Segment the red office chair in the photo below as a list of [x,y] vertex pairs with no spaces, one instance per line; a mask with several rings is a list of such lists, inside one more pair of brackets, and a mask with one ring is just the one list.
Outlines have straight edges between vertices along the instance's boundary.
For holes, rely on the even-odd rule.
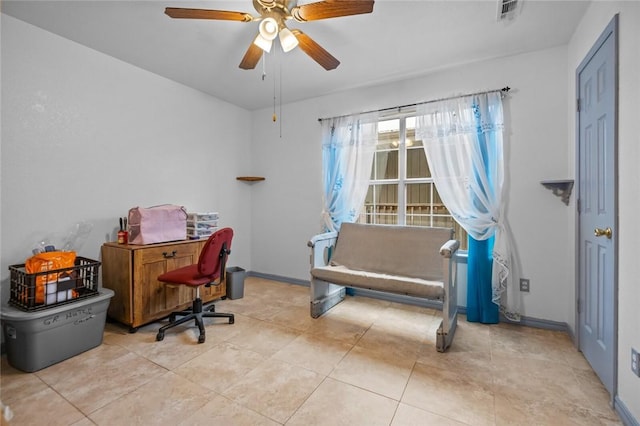
[[[234,324],[234,314],[214,312],[214,305],[207,311],[203,312],[200,291],[201,286],[219,285],[224,279],[226,258],[230,253],[231,242],[233,237],[233,230],[229,228],[223,228],[211,235],[204,246],[199,257],[198,263],[167,272],[159,276],[158,280],[165,283],[176,285],[183,285],[195,287],[196,292],[191,309],[170,314],[170,322],[159,329],[156,337],[156,341],[162,341],[166,330],[193,319],[198,327],[200,332],[198,343],[203,343],[205,339],[205,330],[202,317],[223,317],[229,319],[229,324]],[[177,315],[184,316],[176,321]]]

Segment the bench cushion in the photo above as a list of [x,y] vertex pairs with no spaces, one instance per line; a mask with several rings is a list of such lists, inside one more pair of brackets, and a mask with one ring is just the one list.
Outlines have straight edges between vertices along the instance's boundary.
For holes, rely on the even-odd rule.
[[442,282],[443,278],[442,256],[440,250],[444,243],[453,238],[453,228],[438,228],[372,225],[349,223],[342,223],[335,249],[329,265],[336,266],[343,266],[350,270],[357,271],[364,271],[386,275],[416,278],[428,281]]
[[343,266],[325,266],[321,267],[312,268],[311,273],[313,277],[329,282],[346,286],[363,288],[430,299],[441,300],[444,296],[443,281],[433,281],[415,278],[392,275],[367,271],[353,270]]

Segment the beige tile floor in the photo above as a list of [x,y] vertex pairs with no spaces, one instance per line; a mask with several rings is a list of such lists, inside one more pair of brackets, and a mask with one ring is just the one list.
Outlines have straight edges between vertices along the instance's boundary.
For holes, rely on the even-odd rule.
[[217,311],[236,313],[235,325],[207,320],[207,342],[198,345],[196,328],[186,325],[168,332],[163,342],[155,342],[156,331],[162,322],[147,325],[132,335],[124,325],[106,323],[103,345],[30,375],[11,368],[3,356],[1,367],[0,397],[16,414],[11,424],[21,425],[332,425],[612,425],[622,423],[608,405],[608,395],[587,363],[565,333],[504,324],[489,326],[469,323],[461,316],[453,346],[446,354],[435,352],[434,339],[439,320],[438,311],[361,297],[351,297],[315,321],[308,314],[308,288],[248,276],[243,298],[216,302]]

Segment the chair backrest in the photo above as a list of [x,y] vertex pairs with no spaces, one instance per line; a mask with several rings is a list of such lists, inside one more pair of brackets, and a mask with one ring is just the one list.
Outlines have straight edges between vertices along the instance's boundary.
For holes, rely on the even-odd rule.
[[367,271],[391,275],[398,275],[428,280],[439,281],[443,279],[442,257],[440,253],[441,246],[453,237],[453,229],[448,228],[362,224],[344,222],[341,226],[338,236],[336,247],[331,259],[331,265],[342,265],[354,270]]
[[205,244],[200,254],[198,262],[198,273],[204,277],[210,277],[212,281],[224,275],[224,267],[227,256],[230,252],[233,235],[233,230],[230,228],[222,228],[211,235]]

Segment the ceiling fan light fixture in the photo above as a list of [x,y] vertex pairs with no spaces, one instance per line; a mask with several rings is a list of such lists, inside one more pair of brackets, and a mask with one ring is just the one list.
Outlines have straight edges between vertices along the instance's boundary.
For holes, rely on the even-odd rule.
[[[275,38],[280,35],[280,44],[284,52],[290,51],[297,47],[327,71],[335,69],[341,62],[337,59],[310,37],[299,30],[286,28],[285,22],[292,19],[298,22],[314,21],[349,16],[372,13],[375,0],[305,0],[298,6],[299,0],[251,0],[258,16],[249,13],[225,10],[171,7],[165,8],[165,14],[171,18],[182,19],[197,19],[248,22],[258,23],[258,34],[250,44],[238,67],[247,70],[254,69],[264,52],[270,52]],[[518,3],[526,0],[494,0],[505,3],[514,2]]]
[[261,34],[258,34],[255,39],[253,43],[267,53],[270,52],[272,44],[272,40],[268,40],[264,38]]
[[271,41],[275,39],[278,34],[278,23],[275,19],[271,17],[267,17],[262,20],[259,25],[259,32],[262,37],[266,40]]
[[285,53],[290,51],[297,47],[299,43],[295,36],[287,27],[283,27],[279,33],[279,37],[282,48]]

